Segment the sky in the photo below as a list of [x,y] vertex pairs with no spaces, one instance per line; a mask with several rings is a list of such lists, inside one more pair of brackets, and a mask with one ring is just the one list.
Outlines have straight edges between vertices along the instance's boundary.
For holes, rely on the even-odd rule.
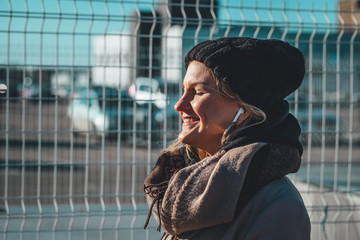
[[[59,64],[70,64],[85,65],[89,64],[84,56],[88,55],[91,44],[90,35],[98,35],[111,34],[130,31],[131,15],[137,11],[151,11],[157,9],[157,0],[139,0],[113,1],[95,0],[91,1],[79,0],[0,0],[0,65],[15,64],[46,64],[50,65]],[[260,0],[256,1],[248,0],[219,0],[218,21],[223,27],[231,23],[241,23],[245,19],[247,24],[257,24],[259,21],[284,24],[287,18],[289,31],[298,31],[301,22],[305,26],[303,31],[312,31],[312,28],[306,29],[307,23],[312,26],[315,21],[319,26],[318,31],[325,31],[330,24],[338,24],[335,13],[337,0],[271,0]],[[58,59],[54,59],[54,51],[57,51]],[[326,7],[328,14],[323,14]]]

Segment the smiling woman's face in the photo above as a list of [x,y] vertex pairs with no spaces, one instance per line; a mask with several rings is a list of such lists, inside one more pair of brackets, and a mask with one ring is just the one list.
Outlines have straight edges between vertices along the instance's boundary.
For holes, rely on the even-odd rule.
[[211,70],[202,63],[193,60],[189,65],[183,82],[184,93],[177,103],[175,105],[175,110],[178,110],[183,120],[182,130],[178,137],[179,140],[184,143],[201,149],[212,155],[220,149],[221,145],[221,139],[224,132],[231,122],[239,109],[239,103],[230,100],[221,95],[217,90],[215,80]]

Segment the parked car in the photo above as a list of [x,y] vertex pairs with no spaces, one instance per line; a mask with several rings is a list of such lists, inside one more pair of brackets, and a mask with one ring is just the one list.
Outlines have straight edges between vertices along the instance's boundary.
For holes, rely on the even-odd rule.
[[[337,117],[334,111],[334,106],[330,107],[328,103],[324,112],[323,110],[323,106],[321,101],[312,100],[312,109],[310,111],[310,103],[306,96],[307,95],[299,95],[299,96],[296,102],[298,107],[297,116],[302,132],[300,139],[303,144],[306,144],[308,141],[309,134],[311,134],[311,143],[314,145],[321,145],[322,141],[322,135],[325,134],[325,143],[329,145],[336,143],[336,135]],[[287,98],[290,105],[290,112],[294,113],[295,107],[295,99],[293,94]],[[344,135],[340,133],[344,130],[343,120],[340,116],[338,120],[339,128],[339,140],[341,141],[343,136]],[[323,122],[325,125],[325,131],[323,131]],[[309,119],[310,113],[311,115],[311,119]],[[311,129],[310,126],[310,121],[311,123]]]
[[[138,108],[149,110],[151,106],[151,139],[154,144],[160,143],[160,146],[166,134],[167,139],[172,139],[177,136],[181,125],[180,116],[178,112],[174,108],[175,103],[179,100],[179,89],[181,85],[173,82],[165,82],[164,80],[157,78],[150,79],[146,77],[140,77],[135,80],[135,83],[130,86],[129,90],[129,94],[134,100]],[[167,88],[167,94],[164,93],[165,83]],[[148,129],[147,125],[143,129],[144,130]],[[150,119],[146,117],[146,122]],[[148,135],[143,138],[147,139]]]
[[30,100],[38,101],[41,93],[41,99],[39,100],[43,101],[51,99],[53,96],[50,91],[49,89],[49,85],[44,83],[42,85],[41,90],[38,83],[34,83],[31,78],[27,77],[24,82],[17,85],[16,90],[18,94],[19,97],[23,99]]
[[[116,136],[120,132],[123,139],[127,138],[132,134],[131,132],[134,120],[138,124],[143,123],[145,111],[138,111],[138,109],[134,115],[133,106],[133,99],[128,94],[127,90],[120,91],[120,97],[118,90],[113,88],[97,86],[90,89],[82,89],[74,93],[66,113],[73,124],[74,131],[77,133],[85,133],[90,132],[100,137],[103,133],[107,136],[111,137]],[[119,116],[120,116],[121,126],[118,127]],[[121,103],[119,107],[119,102]]]
[[129,94],[136,102],[139,106],[142,106],[149,103],[150,102],[155,105],[155,107],[161,109],[165,108],[167,104],[166,101],[166,95],[160,91],[160,83],[158,79],[151,79],[144,77],[139,77],[135,79],[135,83],[130,86],[129,90]]

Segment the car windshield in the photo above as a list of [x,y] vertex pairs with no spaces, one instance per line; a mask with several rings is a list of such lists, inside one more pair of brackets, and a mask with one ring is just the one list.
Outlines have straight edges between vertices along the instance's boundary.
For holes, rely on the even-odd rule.
[[151,90],[153,89],[149,86],[143,85],[142,84],[139,88],[140,91],[151,92],[155,92]]

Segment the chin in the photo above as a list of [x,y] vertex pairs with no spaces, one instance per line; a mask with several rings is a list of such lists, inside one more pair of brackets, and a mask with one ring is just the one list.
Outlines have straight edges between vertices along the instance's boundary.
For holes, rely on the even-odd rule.
[[196,143],[197,141],[195,137],[196,136],[190,136],[192,135],[188,134],[181,132],[178,137],[178,140],[183,143],[186,144],[190,145],[194,147],[198,147]]

